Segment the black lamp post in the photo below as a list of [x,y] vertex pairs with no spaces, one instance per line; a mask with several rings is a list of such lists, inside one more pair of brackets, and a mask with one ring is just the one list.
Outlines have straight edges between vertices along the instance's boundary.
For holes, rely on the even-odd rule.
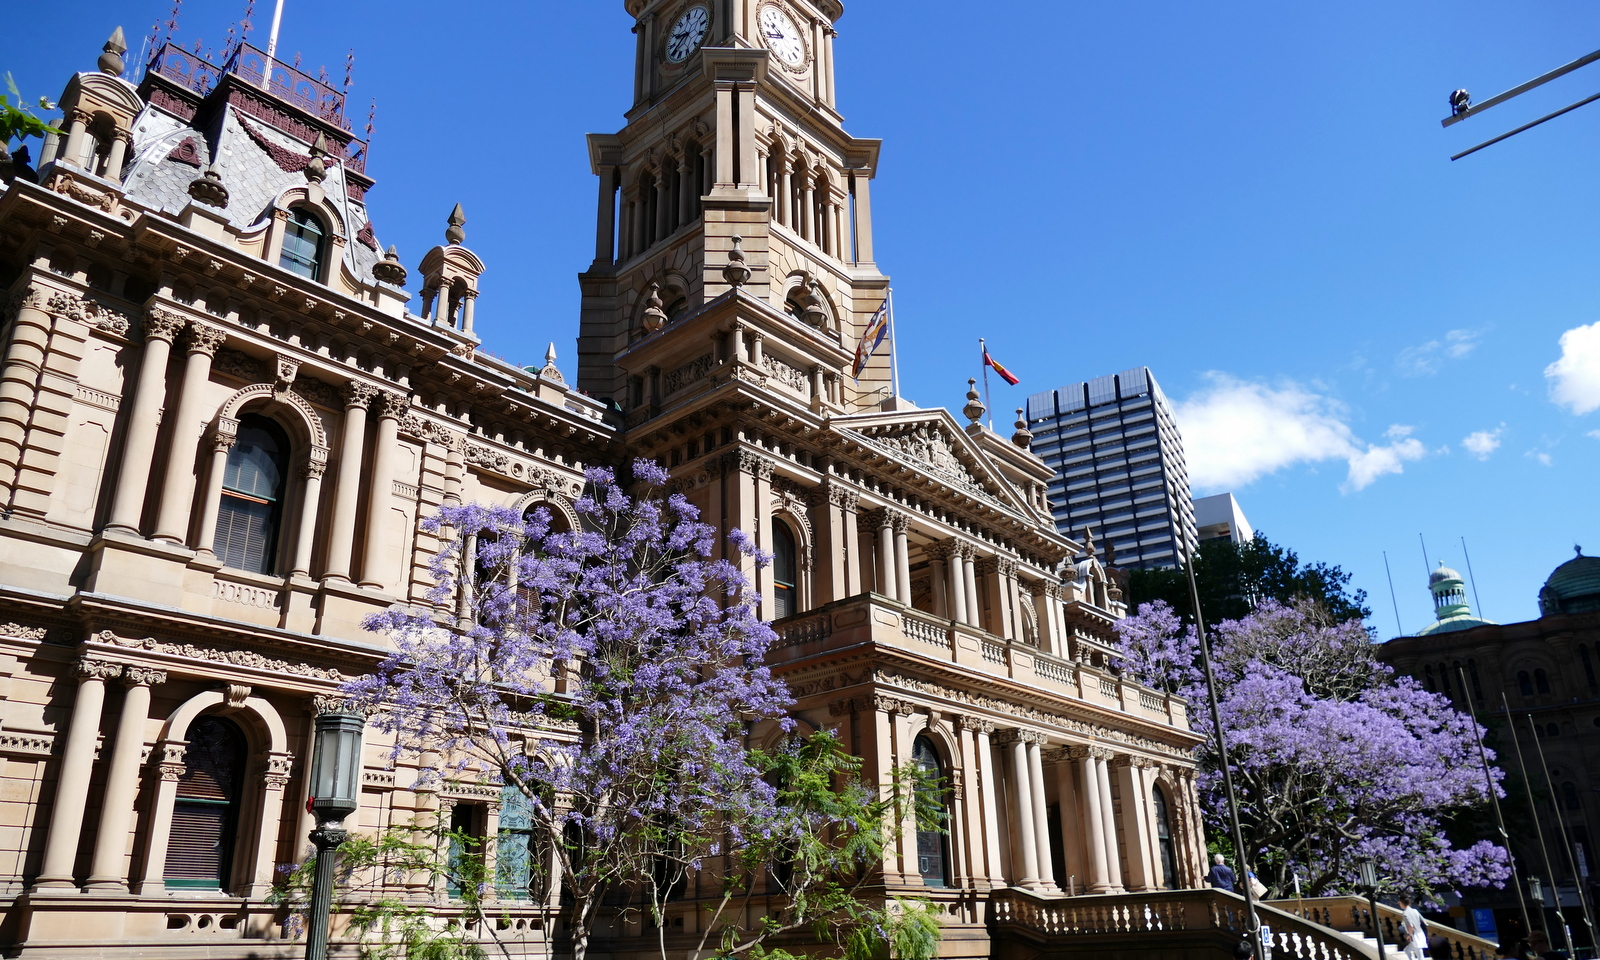
[[359,808],[362,740],[366,720],[362,714],[346,711],[325,712],[316,717],[311,769],[311,808],[317,824],[308,836],[317,850],[314,883],[308,912],[306,960],[326,960],[336,850],[348,837],[342,821]]
[[1378,880],[1376,860],[1370,856],[1363,856],[1358,861],[1361,885],[1366,888],[1373,924],[1373,931],[1377,944],[1379,960],[1386,960],[1386,947],[1376,895]]

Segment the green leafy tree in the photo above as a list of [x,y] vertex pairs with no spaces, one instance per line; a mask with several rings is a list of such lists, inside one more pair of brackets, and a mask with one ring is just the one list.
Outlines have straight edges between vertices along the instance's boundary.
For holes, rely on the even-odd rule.
[[[11,140],[25,140],[29,137],[42,137],[47,134],[60,134],[60,130],[40,118],[27,104],[9,71],[5,74],[6,94],[0,94],[0,148],[8,146]],[[37,108],[47,111],[56,110],[56,105],[41,95],[37,101]]]
[[[1195,580],[1205,618],[1209,623],[1246,618],[1266,600],[1288,605],[1309,599],[1336,622],[1370,617],[1365,590],[1349,590],[1351,576],[1336,565],[1302,562],[1294,550],[1275,544],[1258,531],[1252,539],[1240,545],[1228,540],[1213,540],[1202,545],[1194,558]],[[1193,617],[1186,566],[1175,569],[1131,571],[1128,590],[1130,610],[1160,599],[1190,623]]]

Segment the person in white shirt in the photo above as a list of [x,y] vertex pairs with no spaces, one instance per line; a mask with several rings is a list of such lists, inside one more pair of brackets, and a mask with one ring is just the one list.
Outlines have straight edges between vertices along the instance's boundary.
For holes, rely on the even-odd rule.
[[1401,941],[1405,955],[1409,960],[1422,960],[1424,953],[1428,946],[1426,929],[1420,913],[1415,909],[1409,896],[1401,895],[1398,900],[1402,912]]

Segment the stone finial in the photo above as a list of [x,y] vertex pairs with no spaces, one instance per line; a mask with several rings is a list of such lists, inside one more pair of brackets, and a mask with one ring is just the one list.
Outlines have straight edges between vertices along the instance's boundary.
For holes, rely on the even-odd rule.
[[381,260],[373,266],[372,271],[374,278],[381,282],[397,286],[404,286],[407,276],[406,268],[401,264],[395,245],[391,245]]
[[731,237],[732,247],[729,253],[729,261],[723,271],[724,279],[735,288],[741,287],[749,281],[752,275],[752,271],[747,264],[742,247],[742,237],[738,236]]
[[545,356],[545,365],[538,372],[539,377],[559,383],[565,384],[564,378],[556,365],[557,353],[553,342],[550,342]]
[[462,205],[458,202],[449,216],[445,236],[447,243],[451,245],[462,245],[465,240],[464,224],[467,222]]
[[327,166],[324,158],[328,155],[328,144],[324,134],[320,131],[311,148],[310,159],[307,164],[304,171],[308,181],[318,183],[325,179],[327,171]]
[[229,202],[229,192],[221,177],[219,170],[214,163],[206,166],[201,175],[189,184],[188,193],[194,201],[221,209],[226,208]]
[[1034,435],[1027,429],[1027,422],[1024,408],[1016,408],[1017,418],[1014,425],[1016,430],[1011,439],[1013,444],[1024,450],[1028,449]]
[[120,77],[124,71],[125,67],[123,55],[127,50],[127,45],[122,27],[118,25],[105,44],[97,62],[100,71],[114,77]]
[[653,333],[661,329],[667,321],[667,317],[664,311],[658,283],[652,282],[648,289],[647,302],[642,321],[642,325],[647,333]]
[[549,342],[545,359],[546,365],[554,365],[557,359],[557,352],[553,342]]
[[1089,557],[1094,557],[1097,551],[1095,546],[1093,528],[1085,526],[1082,538],[1083,539],[1085,555]]
[[976,388],[976,378],[969,378],[969,390],[966,395],[966,402],[962,412],[968,418],[972,425],[978,425],[986,410],[985,406],[981,401],[979,394]]

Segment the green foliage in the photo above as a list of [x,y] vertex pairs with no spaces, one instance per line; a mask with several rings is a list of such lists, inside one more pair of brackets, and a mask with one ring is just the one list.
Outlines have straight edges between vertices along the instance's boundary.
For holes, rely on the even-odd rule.
[[[863,781],[862,761],[844,751],[834,734],[824,729],[759,758],[778,789],[778,819],[736,847],[722,897],[712,908],[701,950],[714,931],[719,938],[718,956],[754,960],[796,960],[797,955],[774,941],[792,945],[796,936],[839,947],[847,960],[875,960],[887,951],[899,960],[928,960],[935,952],[940,930],[936,911],[923,901],[892,899],[883,904],[864,894],[880,880],[880,866],[901,829],[946,831],[944,793],[947,787],[913,764],[894,770],[891,783],[879,789]],[[736,918],[760,891],[767,895],[768,911],[753,931],[720,920],[737,901]]]
[[[1267,599],[1287,605],[1304,598],[1317,602],[1335,622],[1370,618],[1364,590],[1347,591],[1352,576],[1336,565],[1320,563],[1303,564],[1294,550],[1274,544],[1258,531],[1253,539],[1241,545],[1228,540],[1213,540],[1202,545],[1194,558],[1195,580],[1207,624],[1245,618]],[[1135,611],[1140,604],[1162,599],[1187,622],[1193,621],[1193,604],[1190,598],[1186,568],[1131,571],[1128,604]]]
[[[26,103],[9,71],[5,76],[7,94],[0,94],[0,146],[9,144],[12,139],[23,140],[29,137],[42,137],[47,134],[61,134],[60,130],[41,119]],[[37,101],[37,108],[47,111],[56,110],[56,105],[41,95]]]
[[[484,960],[486,953],[464,927],[485,919],[483,895],[493,881],[481,853],[482,840],[466,833],[415,823],[387,828],[375,834],[353,834],[339,849],[332,911],[348,915],[350,933],[358,940],[362,960]],[[317,861],[315,853],[277,878],[268,901],[288,907],[303,930]],[[432,887],[442,883],[458,893],[461,916],[453,921],[438,917],[434,905],[405,900],[394,895],[394,890],[409,881]]]

